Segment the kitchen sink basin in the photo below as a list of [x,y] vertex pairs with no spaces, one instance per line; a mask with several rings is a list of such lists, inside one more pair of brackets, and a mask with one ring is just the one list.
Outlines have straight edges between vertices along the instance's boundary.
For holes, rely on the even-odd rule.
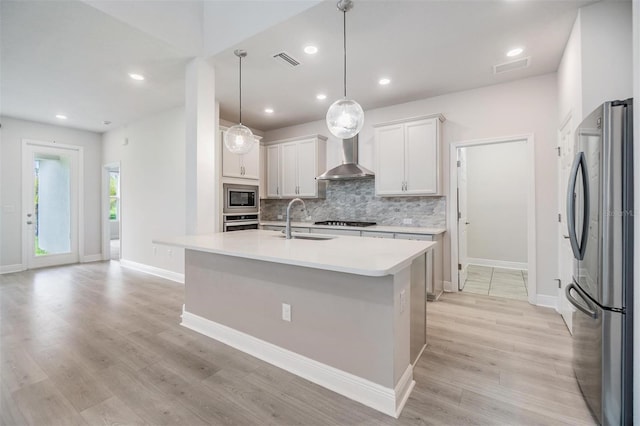
[[[318,241],[325,240],[330,240],[336,238],[335,236],[329,235],[318,234],[298,233],[292,233],[292,239],[314,240]],[[277,237],[282,238],[286,238],[286,236],[284,235],[280,235]]]

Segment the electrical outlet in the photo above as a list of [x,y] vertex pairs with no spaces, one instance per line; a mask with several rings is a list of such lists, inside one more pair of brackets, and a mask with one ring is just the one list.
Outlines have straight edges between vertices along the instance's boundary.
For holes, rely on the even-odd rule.
[[290,304],[282,303],[282,320],[286,321],[291,322],[291,306]]
[[406,307],[406,291],[404,290],[403,289],[400,293],[400,311],[401,313],[405,311]]
[[282,220],[283,219],[283,215],[282,214],[278,214],[277,217],[278,220]]
[[403,220],[403,224],[407,225],[411,225],[412,223],[412,219],[410,218],[404,218]]

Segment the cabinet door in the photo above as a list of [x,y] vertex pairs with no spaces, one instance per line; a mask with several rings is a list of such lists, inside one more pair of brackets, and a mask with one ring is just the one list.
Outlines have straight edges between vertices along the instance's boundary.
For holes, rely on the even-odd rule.
[[[222,175],[226,177],[235,177],[239,178],[243,177],[242,175],[241,160],[241,156],[237,154],[233,153],[227,149],[223,142],[222,145]],[[221,142],[224,141],[224,135],[225,131],[220,131]]]
[[434,119],[422,120],[405,124],[405,174],[406,178],[405,195],[413,195],[438,194],[438,176],[439,172],[438,155],[437,118]]
[[377,165],[375,182],[377,195],[404,195],[403,188],[403,182],[405,181],[404,168],[405,155],[404,152],[404,126],[401,124],[376,128],[375,135]]
[[267,177],[266,173],[267,169],[266,164],[266,147],[260,144],[258,152],[259,151],[259,194],[261,199],[267,198]]
[[393,233],[385,232],[365,231],[362,231],[361,234],[362,237],[383,238],[391,239],[395,238]]
[[356,230],[344,229],[340,229],[314,228],[312,233],[321,234],[331,235],[350,236],[354,236],[361,237],[361,231]]
[[303,197],[317,197],[317,184],[316,180],[317,172],[317,160],[316,141],[313,139],[307,140],[299,141],[297,147],[297,165],[298,187],[298,196]]
[[259,142],[257,139],[253,148],[248,153],[241,156],[242,177],[245,178],[258,180],[260,176],[260,169],[259,165],[260,161],[260,147]]
[[425,234],[420,234],[400,233],[396,233],[395,235],[395,239],[413,240],[428,241],[434,241],[434,239],[433,235]]
[[281,189],[281,196],[286,197],[296,197],[297,195],[298,184],[297,173],[297,148],[298,150],[297,142],[291,142],[289,143],[285,143],[281,145],[281,178],[282,182]]
[[275,145],[266,147],[266,167],[267,171],[266,176],[267,183],[266,184],[266,194],[268,198],[276,198],[280,197],[280,146]]

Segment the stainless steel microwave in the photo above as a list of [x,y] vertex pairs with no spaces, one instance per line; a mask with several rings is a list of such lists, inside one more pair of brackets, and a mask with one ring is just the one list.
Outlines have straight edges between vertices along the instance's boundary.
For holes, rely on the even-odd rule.
[[223,184],[224,198],[224,206],[223,211],[226,214],[241,213],[258,213],[259,209],[259,190],[258,186],[227,184]]

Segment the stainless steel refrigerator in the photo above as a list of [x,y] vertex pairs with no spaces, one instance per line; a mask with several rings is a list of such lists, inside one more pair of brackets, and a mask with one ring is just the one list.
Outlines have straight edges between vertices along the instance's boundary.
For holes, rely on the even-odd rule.
[[633,292],[633,127],[632,100],[605,102],[586,118],[577,129],[575,150],[576,154],[571,171],[567,196],[567,223],[573,255],[573,282],[566,287],[566,298],[576,309],[573,315],[573,368],[581,390],[594,416],[602,425],[621,425],[632,424]]

